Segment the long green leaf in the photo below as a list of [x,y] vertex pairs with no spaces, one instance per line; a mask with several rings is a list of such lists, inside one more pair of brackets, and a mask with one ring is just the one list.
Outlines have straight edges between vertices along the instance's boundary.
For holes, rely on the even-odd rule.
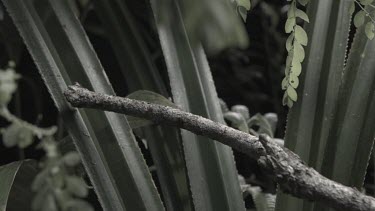
[[[344,72],[343,83],[339,93],[338,110],[334,120],[332,129],[330,130],[326,156],[324,158],[322,172],[327,177],[346,185],[355,187],[359,189],[362,188],[366,171],[372,148],[375,135],[374,125],[375,125],[374,111],[375,97],[375,59],[373,56],[375,52],[375,40],[369,41],[365,34],[365,27],[360,27],[357,32],[350,51],[347,65]],[[333,210],[326,208],[322,210]]]
[[[157,5],[164,2],[156,0],[152,2],[152,6],[168,71],[174,102],[184,110],[206,117],[213,119],[214,121],[223,122],[223,118],[215,88],[207,61],[206,57],[201,46],[192,46],[186,32],[180,9],[179,1],[173,1],[165,5],[167,9],[164,11],[159,11]],[[193,199],[196,210],[244,210],[244,205],[242,199],[232,153],[231,149],[208,139],[200,136],[195,135],[182,129],[183,144]],[[163,19],[163,12],[167,12],[173,19]]]
[[37,163],[32,160],[26,160],[22,161],[17,161],[0,167],[0,211],[13,210],[29,210],[31,206],[32,199],[34,194],[31,189],[31,184],[33,180],[37,173]]
[[38,67],[43,78],[61,114],[66,126],[76,145],[82,157],[83,162],[101,203],[105,210],[163,210],[163,206],[136,142],[124,116],[111,113],[92,110],[81,111],[72,110],[66,102],[62,93],[72,81],[77,81],[96,91],[111,94],[115,94],[80,24],[64,0],[38,1],[49,14],[46,22],[42,22],[41,16],[47,13],[41,9],[36,9],[29,0],[3,0],[10,13]]
[[[142,89],[156,92],[166,97],[168,96],[166,85],[154,64],[153,57],[145,45],[142,35],[139,31],[140,27],[134,19],[127,4],[141,4],[141,2],[113,0],[95,0],[94,3],[95,8],[106,28],[108,38],[113,48],[123,75],[131,92]],[[192,202],[186,170],[186,166],[182,149],[181,140],[178,129],[165,126],[152,127],[142,129],[144,137],[147,141],[154,162],[156,167],[156,171],[160,182],[165,204],[168,210],[192,210]],[[142,13],[147,13],[147,11],[142,11]]]
[[[336,107],[341,78],[343,72],[350,20],[349,8],[351,1],[347,0],[334,1],[317,0],[309,3],[308,14],[311,22],[305,26],[309,37],[309,44],[306,50],[306,58],[303,64],[303,71],[300,78],[300,86],[298,90],[299,100],[289,112],[285,141],[286,146],[297,153],[311,166],[320,171],[328,139],[328,134],[332,127],[333,116],[336,112]],[[312,209],[312,204],[296,198],[282,194],[278,194],[276,210],[284,211],[285,210],[296,211],[305,210],[307,211]]]

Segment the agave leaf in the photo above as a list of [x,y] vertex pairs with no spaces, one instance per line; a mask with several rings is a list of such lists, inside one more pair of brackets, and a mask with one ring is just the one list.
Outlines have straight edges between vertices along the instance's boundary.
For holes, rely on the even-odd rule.
[[[337,114],[335,115],[332,128],[329,133],[329,140],[323,162],[322,173],[328,177],[343,184],[355,187],[359,189],[362,188],[366,171],[372,148],[375,135],[374,126],[375,122],[374,118],[375,92],[375,60],[372,55],[375,53],[375,41],[367,38],[365,34],[365,27],[361,26],[358,30],[352,45],[343,77],[343,84],[340,89]],[[325,207],[323,210],[332,210]]]
[[[341,82],[341,78],[343,71],[350,20],[349,8],[351,0],[342,0],[335,2],[321,0],[317,1],[313,1],[309,4],[308,15],[310,19],[310,23],[306,25],[306,29],[310,42],[306,49],[306,58],[303,64],[303,70],[300,77],[300,86],[298,89],[299,100],[290,111],[288,115],[288,120],[285,138],[285,145],[301,156],[309,165],[315,168],[319,171],[321,169],[323,157],[325,152],[328,139],[328,134],[332,127],[333,117],[336,111],[336,105],[338,97],[338,92]],[[304,211],[312,210],[312,203],[279,193],[277,197],[277,203],[276,210]]]
[[[182,16],[179,1],[172,1],[168,4],[163,5],[165,10],[160,11],[159,6],[164,2],[159,0],[155,0],[151,2],[168,71],[174,103],[186,111],[209,118],[222,123],[224,122],[219,102],[206,57],[200,45],[190,45],[190,40],[187,35]],[[185,156],[194,204],[196,210],[244,210],[244,205],[242,199],[238,180],[231,149],[204,137],[195,135],[185,130],[181,130],[182,137]],[[173,19],[163,19],[163,11],[168,13]]]
[[[42,7],[35,8],[31,1],[15,0],[3,0],[36,63],[43,78],[58,108],[68,130],[74,141],[81,156],[86,169],[98,196],[100,202],[105,210],[163,210],[163,206],[130,128],[124,116],[112,113],[92,110],[72,110],[66,102],[63,93],[72,81],[77,81],[96,91],[111,94],[115,94],[79,22],[64,0],[43,1],[37,1]],[[46,14],[50,16],[43,23],[41,17]]]
[[[95,8],[108,32],[107,36],[111,43],[120,66],[123,75],[131,92],[139,90],[144,90],[142,96],[137,96],[144,99],[148,97],[155,99],[162,99],[151,95],[146,90],[152,91],[165,97],[169,96],[166,85],[154,63],[153,57],[147,48],[140,32],[141,24],[137,24],[136,19],[132,16],[129,7],[136,11],[140,10],[142,14],[151,14],[150,10],[145,10],[150,5],[143,5],[141,1],[100,0],[94,0]],[[143,138],[147,140],[152,157],[156,167],[156,171],[160,182],[164,201],[168,210],[192,210],[192,201],[190,193],[180,135],[177,128],[162,126],[155,127],[153,126],[149,128],[142,128]],[[129,116],[127,118],[130,124],[133,129],[142,127],[152,125],[152,122]]]
[[31,184],[33,180],[37,173],[37,163],[32,160],[25,160],[21,161],[17,161],[0,167],[0,211],[11,210],[30,210],[31,204],[34,194],[31,189]]

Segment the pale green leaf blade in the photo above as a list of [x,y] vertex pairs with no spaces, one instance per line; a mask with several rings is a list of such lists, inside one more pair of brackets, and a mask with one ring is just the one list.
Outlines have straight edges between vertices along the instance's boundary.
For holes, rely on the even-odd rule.
[[11,163],[0,167],[0,211],[13,210],[30,210],[31,204],[34,194],[31,189],[31,183],[37,173],[37,163],[32,160],[25,160]]

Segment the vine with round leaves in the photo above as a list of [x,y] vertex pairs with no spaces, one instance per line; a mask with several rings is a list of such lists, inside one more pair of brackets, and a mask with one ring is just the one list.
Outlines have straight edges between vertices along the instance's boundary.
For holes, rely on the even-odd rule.
[[303,46],[306,46],[308,42],[307,32],[301,26],[297,24],[297,18],[301,19],[306,22],[309,22],[309,18],[305,12],[297,7],[297,3],[305,7],[310,0],[287,0],[290,1],[290,5],[287,16],[288,16],[285,25],[285,32],[290,34],[286,41],[286,49],[288,53],[287,60],[286,58],[285,76],[282,82],[282,88],[285,92],[283,98],[283,105],[287,105],[290,109],[298,98],[296,90],[299,84],[299,80],[298,76],[301,74],[302,68],[301,64],[305,58],[305,52]]
[[[355,5],[358,5],[360,9],[354,16],[353,22],[356,28],[360,27],[365,24],[365,33],[368,38],[368,39],[372,40],[375,36],[375,22],[374,17],[375,13],[374,10],[375,6],[373,5],[374,1],[375,0],[353,0],[352,5],[350,8],[350,13],[353,14],[355,10]],[[372,8],[371,12],[366,8]]]

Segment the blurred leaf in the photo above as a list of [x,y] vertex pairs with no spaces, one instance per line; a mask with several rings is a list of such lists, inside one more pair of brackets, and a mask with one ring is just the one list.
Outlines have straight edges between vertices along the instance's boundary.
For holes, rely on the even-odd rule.
[[12,123],[11,125],[4,129],[3,134],[3,144],[7,147],[12,147],[17,145],[18,147],[23,148],[24,148],[32,144],[34,136],[32,132],[32,131],[18,123]]
[[250,193],[252,197],[257,211],[273,211],[275,210],[276,200],[276,195],[269,193],[264,193],[260,187],[253,187],[249,186],[246,190],[246,191],[250,192]]
[[231,107],[231,111],[236,112],[241,114],[245,120],[249,119],[250,117],[250,113],[248,107],[247,107],[243,105],[235,105]]
[[[31,209],[34,210],[42,210],[42,207],[45,206],[46,198],[45,196],[49,194],[50,187],[46,185],[39,187],[37,192],[33,187],[34,195],[34,196],[32,200]],[[34,185],[35,181],[35,179],[33,183]],[[38,177],[40,174],[37,175],[37,176]],[[30,210],[30,207],[29,208]]]
[[251,8],[251,4],[250,0],[234,0],[236,1],[238,6],[242,6],[243,7],[247,10],[250,10]]
[[257,114],[251,117],[247,122],[249,128],[253,127],[254,126],[259,126],[258,133],[264,133],[272,137],[274,136],[273,130],[271,125],[268,121],[264,116],[258,113]]
[[224,114],[224,118],[230,122],[232,123],[232,127],[234,127],[244,132],[249,133],[249,129],[246,120],[241,113],[235,112],[228,112]]
[[241,7],[241,6],[237,8],[238,12],[243,20],[245,22],[246,22],[247,16],[247,11],[245,7]]
[[301,5],[306,6],[306,4],[311,0],[298,0],[298,1]]
[[42,206],[40,210],[43,211],[59,211],[58,206],[57,208],[57,204],[54,197],[52,196],[54,195],[46,195],[43,200],[44,200]]
[[68,166],[75,166],[81,163],[81,159],[79,154],[77,152],[73,151],[66,153],[63,157],[64,163]]
[[[162,0],[155,6],[154,11],[168,17],[164,18],[160,17],[157,21],[161,22],[166,21],[174,21],[176,17],[170,13],[168,7],[172,4],[179,4],[181,14],[186,27],[186,31],[190,39],[192,46],[199,45],[201,42],[209,54],[213,53],[214,54],[228,47],[235,47],[244,48],[248,46],[248,37],[243,24],[228,0],[205,0],[203,1],[199,0],[179,1],[179,2],[172,0]],[[245,3],[245,8],[248,7]]]
[[13,210],[30,210],[31,205],[31,201],[34,195],[30,188],[34,177],[37,173],[36,162],[31,160],[24,160],[11,163],[0,167],[0,211]]
[[17,87],[17,85],[16,80],[19,79],[20,76],[12,69],[8,69],[4,70],[0,70],[0,106],[5,106],[9,103],[12,98],[13,93],[16,91]]
[[274,135],[275,131],[276,132],[278,120],[278,117],[276,113],[267,113],[263,115],[264,117],[270,125]]
[[67,201],[65,205],[69,211],[94,211],[94,210],[91,205],[86,202],[87,201],[76,199],[72,199],[68,201]]
[[87,197],[88,193],[88,188],[86,184],[82,178],[75,176],[69,176],[65,177],[65,182],[66,188],[69,192],[78,197],[85,198],[83,197]]

